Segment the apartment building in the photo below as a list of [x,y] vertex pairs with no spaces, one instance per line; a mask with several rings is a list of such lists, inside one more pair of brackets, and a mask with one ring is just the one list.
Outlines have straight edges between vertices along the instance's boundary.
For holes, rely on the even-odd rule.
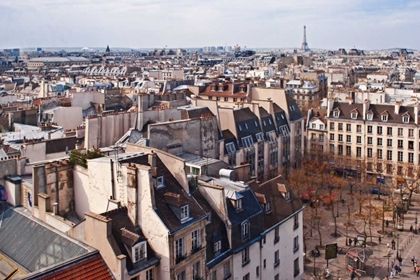
[[311,118],[308,123],[307,138],[310,145],[323,139],[329,143],[323,145],[325,149],[328,144],[326,152],[330,153],[329,162],[336,168],[349,175],[372,182],[378,176],[383,176],[386,183],[396,186],[398,178],[411,180],[417,178],[420,160],[419,155],[419,104],[403,106],[400,101],[393,104],[371,104],[368,99],[362,104],[357,104],[349,100],[345,102],[340,102],[329,100],[326,116],[327,126],[319,122],[318,118]]

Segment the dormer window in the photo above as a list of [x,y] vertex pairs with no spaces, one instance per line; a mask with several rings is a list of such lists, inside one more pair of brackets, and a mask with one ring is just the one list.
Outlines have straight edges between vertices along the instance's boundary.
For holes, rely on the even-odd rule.
[[134,263],[142,260],[147,258],[146,243],[147,242],[142,242],[138,244],[137,244],[132,247],[132,251],[133,261]]
[[278,190],[283,196],[286,200],[287,201],[288,201],[292,198],[291,197],[289,189],[288,191],[285,185],[283,184],[278,183],[277,186],[278,186]]
[[242,87],[240,87],[239,92],[242,93],[244,92],[244,88]]
[[338,118],[340,116],[340,112],[338,109],[333,111],[333,116],[334,118]]
[[372,121],[373,119],[373,113],[367,113],[367,120]]
[[260,141],[264,141],[264,136],[262,132],[258,133],[256,135],[257,140]]
[[157,176],[157,182],[156,187],[159,188],[164,187],[164,178],[163,176],[159,176],[158,178]]
[[388,115],[387,114],[383,114],[382,116],[381,114],[381,121],[386,122],[388,121]]
[[186,221],[190,218],[189,213],[189,205],[187,204],[188,205],[181,206],[180,210],[181,210],[180,214],[181,222],[185,222]]
[[216,241],[214,244],[214,254],[216,255],[220,253],[221,251],[221,241],[219,240],[220,241]]
[[410,117],[408,116],[403,116],[402,120],[404,124],[405,123],[409,123]]
[[216,87],[215,86],[211,86],[211,91],[215,91],[216,89]]
[[358,113],[356,112],[352,112],[351,115],[351,119],[357,119]]

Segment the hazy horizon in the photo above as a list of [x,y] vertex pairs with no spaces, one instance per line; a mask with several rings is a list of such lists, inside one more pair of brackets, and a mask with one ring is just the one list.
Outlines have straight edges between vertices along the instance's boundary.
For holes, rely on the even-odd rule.
[[0,4],[0,23],[8,28],[3,30],[0,48],[32,48],[39,47],[64,48],[78,46],[86,47],[110,45],[111,48],[145,49],[156,48],[199,48],[205,46],[232,46],[236,44],[250,48],[300,48],[303,40],[303,25],[307,26],[307,41],[310,48],[324,49],[353,48],[372,50],[390,49],[399,46],[410,49],[417,49],[420,42],[420,37],[412,36],[418,32],[420,25],[417,14],[420,10],[420,1],[408,0],[357,0],[353,1],[333,0],[321,0],[314,2],[309,0],[293,1],[280,1],[268,0],[256,2],[247,0],[214,1],[193,0],[122,0],[118,1],[102,0],[2,0]]

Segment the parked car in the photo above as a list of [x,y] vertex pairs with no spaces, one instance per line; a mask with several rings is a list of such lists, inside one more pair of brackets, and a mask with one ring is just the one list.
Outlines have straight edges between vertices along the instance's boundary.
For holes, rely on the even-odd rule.
[[381,190],[377,187],[373,187],[370,189],[370,193],[373,194],[375,194],[386,195],[384,196],[388,195],[385,191]]

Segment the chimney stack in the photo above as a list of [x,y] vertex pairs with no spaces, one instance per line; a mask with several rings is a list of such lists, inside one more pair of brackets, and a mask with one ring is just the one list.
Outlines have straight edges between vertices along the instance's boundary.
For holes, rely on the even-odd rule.
[[395,104],[394,109],[395,109],[394,113],[397,114],[399,114],[401,103],[401,101],[396,101]]
[[156,153],[152,150],[148,155],[148,162],[152,168],[156,167]]

